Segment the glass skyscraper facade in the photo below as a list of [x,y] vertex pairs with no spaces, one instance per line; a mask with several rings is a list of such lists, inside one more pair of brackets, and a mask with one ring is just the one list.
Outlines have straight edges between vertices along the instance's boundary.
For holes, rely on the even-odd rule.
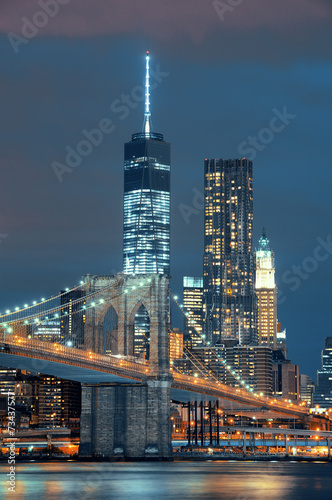
[[203,343],[202,335],[203,331],[203,279],[200,277],[191,277],[185,276],[183,279],[183,308],[185,313],[184,320],[184,341],[187,348],[192,348]]
[[160,273],[169,275],[170,271],[170,143],[164,142],[162,134],[150,133],[147,137],[144,132],[132,135],[132,141],[125,144],[124,181],[124,230],[123,263],[124,272],[130,274]]
[[[124,215],[123,238],[123,271],[127,274],[144,274],[157,273],[170,275],[170,144],[164,141],[163,135],[152,131],[152,127],[150,107],[150,57],[148,52],[146,56],[145,105],[143,128],[142,132],[133,134],[131,141],[125,144],[124,157]],[[141,305],[135,317],[135,331],[134,354],[149,359],[150,321],[148,313],[144,305]]]
[[204,331],[207,340],[213,344],[219,343],[226,339],[237,339],[241,345],[248,345],[257,342],[256,313],[257,304],[254,288],[254,275],[255,267],[252,246],[253,216],[253,163],[245,159],[206,159],[205,164],[204,191],[205,196],[204,233],[204,254],[203,275],[205,310]]
[[332,408],[332,337],[326,337],[324,343],[324,349],[321,354],[321,362],[322,366],[321,370],[317,370],[317,384],[313,396],[313,404],[321,406],[323,408]]
[[124,227],[123,250],[123,265],[124,273],[135,274],[155,273],[170,274],[170,144],[164,141],[162,134],[152,132],[150,105],[149,62],[149,54],[146,56],[146,75],[145,108],[143,132],[134,134],[131,141],[125,144],[124,161]]

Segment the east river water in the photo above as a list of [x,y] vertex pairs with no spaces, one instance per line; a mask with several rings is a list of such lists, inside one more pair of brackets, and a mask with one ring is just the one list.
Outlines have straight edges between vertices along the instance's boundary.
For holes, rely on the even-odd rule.
[[120,500],[179,499],[212,500],[216,499],[243,500],[259,499],[264,500],[332,500],[332,463],[316,462],[258,462],[212,461],[200,462],[178,461],[174,462],[98,463],[72,462],[16,463],[16,488],[15,493],[8,491],[6,482],[9,465],[4,462],[0,464],[0,498],[7,500],[57,500],[62,499],[83,500],[87,499],[96,500],[113,499]]

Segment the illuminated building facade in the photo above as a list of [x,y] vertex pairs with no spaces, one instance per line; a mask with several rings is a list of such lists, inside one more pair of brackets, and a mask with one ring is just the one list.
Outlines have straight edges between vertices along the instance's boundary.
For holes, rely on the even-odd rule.
[[[135,274],[158,273],[170,275],[170,144],[164,141],[163,135],[152,131],[150,104],[150,57],[148,52],[146,58],[145,101],[145,112],[142,132],[133,134],[131,141],[125,144],[124,159],[124,214],[123,237],[123,269],[125,274]],[[148,314],[143,304],[138,311],[135,320],[135,354],[149,359],[149,350],[150,328]]]
[[131,274],[160,273],[170,275],[170,144],[163,140],[163,135],[152,132],[150,107],[149,60],[149,53],[146,58],[146,75],[145,108],[143,131],[132,135],[132,140],[125,144],[124,173],[124,227],[123,250],[123,265],[124,273]]
[[332,408],[332,337],[326,337],[324,343],[324,349],[321,354],[321,360],[322,366],[321,370],[317,370],[317,384],[313,396],[313,404],[321,406],[323,408]]
[[81,299],[85,296],[85,291],[80,289],[68,291],[61,291],[61,320],[60,324],[61,336],[61,342],[62,342],[69,346],[76,347],[84,346],[84,331],[85,315],[83,308],[85,301]]
[[266,236],[264,228],[262,235],[259,241],[259,245],[256,251],[256,278],[255,287],[257,298],[257,327],[259,340],[259,344],[267,345],[273,348],[277,348],[277,288],[275,282],[274,254],[270,247],[269,241]]
[[40,374],[38,384],[38,424],[40,428],[70,427],[75,425],[80,417],[81,407],[81,388],[80,383],[61,379],[54,377]]
[[57,342],[61,341],[61,329],[59,320],[51,320],[39,323],[38,325],[32,333],[32,336],[37,338],[40,340],[48,342]]
[[300,390],[301,400],[306,402],[308,407],[312,407],[313,403],[313,393],[315,388],[315,384],[314,382],[308,375],[304,374],[300,374]]
[[226,339],[237,339],[241,345],[248,345],[257,341],[256,317],[256,297],[254,291],[254,257],[252,251],[253,211],[253,163],[247,159],[233,160],[213,159],[205,161],[205,176],[204,180],[205,202],[204,229],[204,262],[203,267],[204,279],[204,297],[206,312],[204,329],[207,340],[214,344],[219,343]]
[[202,344],[203,324],[203,278],[197,277],[183,277],[183,308],[185,313],[184,324],[184,339],[187,347],[190,348],[195,347]]
[[170,361],[171,365],[175,359],[182,359],[183,355],[183,333],[178,330],[180,329],[174,328],[169,332],[169,343]]
[[272,350],[272,375],[273,395],[290,400],[296,400],[300,399],[300,381],[299,366],[291,363],[291,360],[285,359],[284,353],[280,350]]

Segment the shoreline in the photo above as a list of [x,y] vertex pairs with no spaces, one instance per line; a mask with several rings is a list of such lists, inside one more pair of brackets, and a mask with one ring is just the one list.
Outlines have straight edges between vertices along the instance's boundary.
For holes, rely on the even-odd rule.
[[[271,456],[250,455],[246,456],[239,455],[235,456],[214,454],[210,456],[204,454],[191,456],[189,454],[177,454],[172,457],[167,459],[157,458],[134,458],[127,459],[123,457],[114,458],[92,457],[77,457],[73,458],[67,457],[63,458],[59,457],[16,458],[16,464],[31,463],[70,462],[78,463],[83,462],[96,463],[107,462],[111,463],[122,462],[130,463],[145,462],[183,462],[181,461],[194,462],[198,461],[205,462],[212,462],[216,461],[231,462],[299,462],[312,462],[331,463],[332,459],[325,457],[315,457]],[[0,459],[0,464],[7,464],[7,460]]]

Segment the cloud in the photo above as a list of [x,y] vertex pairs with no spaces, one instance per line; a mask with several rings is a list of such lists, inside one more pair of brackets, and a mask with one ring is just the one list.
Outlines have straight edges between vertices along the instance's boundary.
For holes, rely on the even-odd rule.
[[[26,18],[30,21],[37,20],[36,13],[42,10],[41,5],[58,10],[55,15],[50,15],[48,21],[38,29],[38,36],[90,37],[108,35],[148,35],[157,40],[172,41],[184,37],[195,43],[199,43],[213,32],[230,29],[250,31],[259,28],[267,28],[281,32],[303,26],[327,23],[332,18],[332,12],[330,4],[323,0],[281,0],[277,2],[262,0],[238,0],[238,6],[232,7],[234,0],[220,0],[216,8],[214,0],[143,0],[89,0],[23,0],[2,0],[0,8],[0,31],[5,33],[12,32],[21,35],[23,24],[22,18]],[[223,15],[222,3],[228,6]],[[62,4],[55,7],[54,1]]]

